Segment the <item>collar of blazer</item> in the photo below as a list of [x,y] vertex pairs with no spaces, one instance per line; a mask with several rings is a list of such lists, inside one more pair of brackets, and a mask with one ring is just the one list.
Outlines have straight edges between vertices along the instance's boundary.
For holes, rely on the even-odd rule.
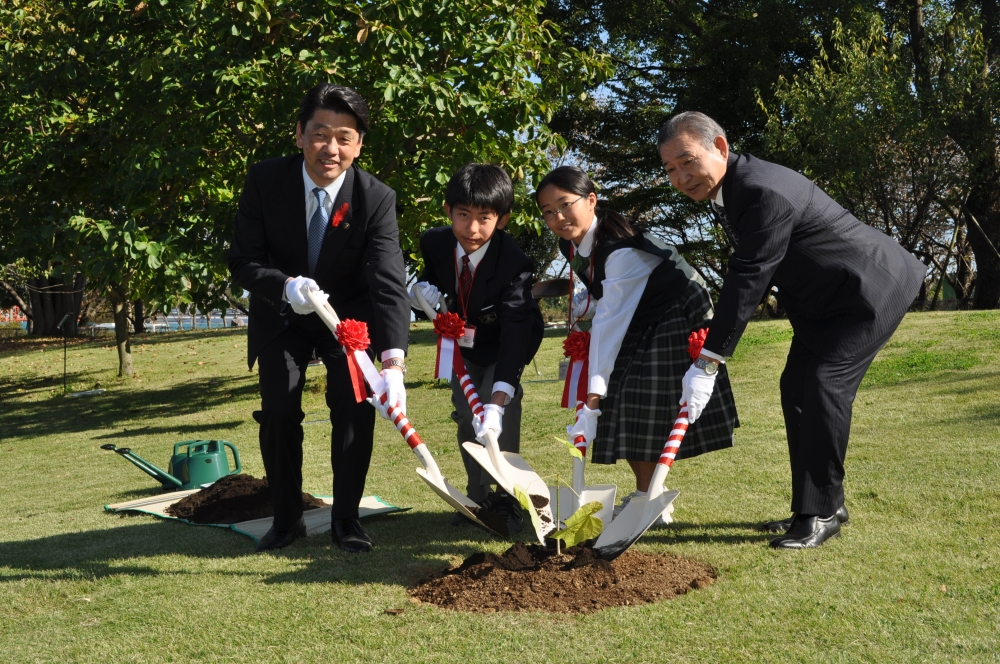
[[[488,292],[488,285],[495,273],[501,246],[508,240],[502,230],[498,229],[494,233],[489,247],[476,269],[474,282],[467,309],[468,312],[477,312],[481,310]],[[456,278],[455,249],[457,245],[457,240],[453,233],[448,233],[449,241],[444,244],[447,250],[447,259],[439,262],[436,268],[439,282],[447,286],[442,290],[452,296],[453,306],[450,310],[461,314],[456,295]]]
[[[730,151],[727,161],[727,169],[722,184],[722,196],[724,204],[732,200],[732,194],[737,167],[739,160],[740,154]],[[731,220],[734,218],[729,216]]]
[[[291,220],[286,229],[289,234],[289,240],[295,248],[300,274],[308,275],[308,240],[305,223],[306,207],[303,191],[302,165],[302,155],[294,159],[284,186],[284,195],[291,203],[289,209]],[[341,250],[353,227],[352,220],[357,201],[354,191],[356,165],[352,164],[345,174],[345,179],[333,205],[333,215],[345,203],[349,203],[348,212],[336,229],[327,226],[317,265],[331,265]]]

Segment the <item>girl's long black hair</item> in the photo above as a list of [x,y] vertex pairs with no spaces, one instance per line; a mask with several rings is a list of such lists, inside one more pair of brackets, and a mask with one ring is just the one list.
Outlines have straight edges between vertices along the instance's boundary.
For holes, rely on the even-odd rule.
[[[582,196],[588,196],[592,193],[596,194],[596,187],[588,175],[580,168],[573,166],[560,166],[550,172],[541,180],[536,189],[535,193],[536,205],[538,200],[538,194],[547,186],[552,186]],[[611,240],[628,238],[642,234],[642,229],[624,216],[612,210],[604,209],[599,204],[595,211],[599,224],[595,232],[595,249]]]

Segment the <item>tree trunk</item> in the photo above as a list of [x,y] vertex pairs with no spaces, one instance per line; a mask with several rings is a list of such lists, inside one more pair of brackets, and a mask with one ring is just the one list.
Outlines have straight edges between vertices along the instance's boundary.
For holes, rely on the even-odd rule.
[[131,354],[129,329],[128,301],[127,297],[113,286],[109,293],[113,304],[116,342],[119,360],[119,377],[131,377],[135,373]]
[[74,335],[79,334],[79,322],[81,317],[84,291],[86,287],[87,281],[86,277],[81,273],[77,273],[74,282],[73,305],[72,309],[74,313],[73,330]]
[[[978,229],[973,222],[967,238],[974,252],[977,268],[973,306],[978,309],[994,309],[1000,307],[1000,259],[995,252],[1000,246],[1000,200],[993,200],[992,210],[983,210],[983,206],[974,206],[974,201],[970,195],[968,211],[978,223]],[[978,215],[975,207],[980,207]]]
[[33,314],[29,320],[30,324],[29,334],[32,336],[40,336],[40,332],[43,315],[39,290],[39,280],[36,278],[29,278],[27,282],[28,286],[28,290],[29,300]]
[[49,279],[42,276],[39,280],[41,302],[43,314],[43,323],[39,335],[42,336],[51,336],[55,334],[55,325],[59,322],[55,317],[55,309],[53,305],[53,299],[50,291],[52,285]]
[[141,334],[145,332],[144,325],[143,302],[141,299],[135,301],[133,305],[133,326],[135,334]]

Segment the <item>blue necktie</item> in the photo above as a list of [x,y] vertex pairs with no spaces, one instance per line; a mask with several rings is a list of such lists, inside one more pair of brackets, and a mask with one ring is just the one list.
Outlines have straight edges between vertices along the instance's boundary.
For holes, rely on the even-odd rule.
[[329,222],[329,216],[324,204],[327,194],[326,190],[317,187],[312,190],[317,199],[318,206],[310,221],[308,237],[308,258],[309,274],[314,275],[318,261],[327,226]]

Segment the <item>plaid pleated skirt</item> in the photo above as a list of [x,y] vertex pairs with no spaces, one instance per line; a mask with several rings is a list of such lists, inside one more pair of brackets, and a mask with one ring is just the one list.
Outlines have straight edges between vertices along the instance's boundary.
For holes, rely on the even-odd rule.
[[[687,352],[689,333],[710,324],[713,309],[708,290],[692,280],[680,299],[666,309],[659,318],[644,324],[631,324],[622,343],[608,385],[608,393],[601,401],[601,410],[592,455],[593,463],[612,464],[619,459],[638,461],[657,461],[679,411],[683,376],[693,362]],[[733,428],[740,426],[726,366],[721,365],[712,396],[704,412],[686,434],[676,458],[687,458],[733,446]]]

